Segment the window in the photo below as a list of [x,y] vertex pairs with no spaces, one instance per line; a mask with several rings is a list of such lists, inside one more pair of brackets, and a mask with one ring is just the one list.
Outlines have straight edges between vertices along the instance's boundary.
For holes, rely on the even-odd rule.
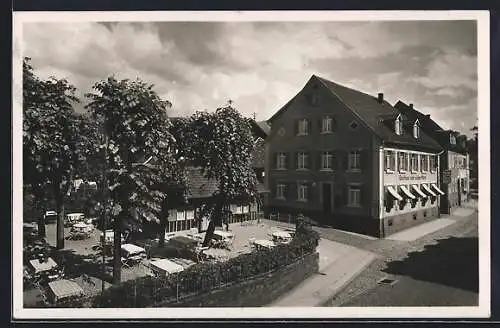
[[323,152],[321,158],[321,163],[322,161],[321,168],[323,170],[329,170],[333,169],[333,154],[330,152]]
[[296,133],[300,136],[301,135],[308,135],[309,131],[309,121],[306,119],[300,119],[298,122],[298,133]]
[[277,184],[276,189],[276,198],[281,199],[285,199],[285,191],[286,185],[284,184]]
[[408,158],[409,154],[407,153],[399,152],[398,155],[398,170],[402,172],[406,172],[408,169]]
[[422,172],[426,172],[429,171],[429,156],[427,155],[420,155],[421,163],[420,167]]
[[277,153],[277,157],[276,166],[277,169],[286,169],[286,153],[285,153],[279,152],[281,153]]
[[395,122],[395,132],[397,135],[401,135],[402,133],[402,125],[401,116],[398,116]]
[[355,206],[357,207],[361,205],[361,198],[360,200],[361,195],[361,191],[359,187],[355,186],[349,186],[348,189],[348,206]]
[[322,120],[321,132],[324,133],[330,133],[334,131],[334,122],[333,118],[329,116],[325,116]]
[[315,106],[319,105],[319,96],[317,94],[313,93],[312,93],[307,96],[308,100],[311,105]]
[[456,139],[454,135],[450,135],[450,144],[455,145],[456,145]]
[[414,138],[417,138],[415,139],[419,138],[419,132],[420,134],[419,127],[418,123],[415,123],[413,127],[413,134]]
[[352,130],[356,130],[358,126],[358,124],[354,121],[349,124],[351,125],[349,125]]
[[298,191],[297,199],[300,201],[307,201],[308,197],[308,188],[307,183],[301,182],[302,183],[298,183],[297,193]]
[[308,153],[302,152],[301,152],[297,154],[297,169],[307,169],[308,167]]
[[414,172],[418,171],[418,155],[416,154],[411,154],[411,171]]
[[360,151],[352,151],[349,153],[348,162],[348,168],[351,170],[358,170],[361,168],[360,163]]
[[386,171],[394,171],[395,169],[395,160],[396,156],[394,151],[388,150],[386,150],[385,153],[385,163],[384,167]]

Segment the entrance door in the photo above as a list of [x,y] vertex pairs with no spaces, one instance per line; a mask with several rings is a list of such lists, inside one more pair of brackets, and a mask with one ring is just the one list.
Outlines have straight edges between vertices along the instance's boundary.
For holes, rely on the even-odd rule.
[[322,186],[322,193],[323,207],[323,211],[326,213],[331,213],[332,207],[332,187],[331,183],[323,183]]

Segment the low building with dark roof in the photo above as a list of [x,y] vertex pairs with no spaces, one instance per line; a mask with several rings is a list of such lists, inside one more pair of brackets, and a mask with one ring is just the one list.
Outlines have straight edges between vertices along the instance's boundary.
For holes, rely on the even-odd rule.
[[438,217],[440,187],[438,177],[439,164],[438,155],[443,147],[421,129],[423,122],[400,112],[384,99],[383,92],[373,96],[313,75],[300,92],[288,102],[269,119],[270,131],[267,139],[269,164],[267,170],[268,184],[270,191],[267,212],[293,215],[304,214],[320,224],[377,236],[384,237],[395,232]]
[[441,188],[445,194],[441,195],[440,204],[440,211],[444,214],[450,214],[453,208],[460,206],[468,200],[470,191],[470,163],[469,156],[467,152],[467,137],[456,131],[450,130],[445,130],[434,121],[429,114],[425,114],[414,108],[413,104],[407,104],[402,101],[398,101],[395,105],[396,109],[413,119],[417,119],[421,122],[422,130],[436,141],[444,149],[440,156],[440,176],[439,176]]
[[[208,217],[202,218],[199,226],[195,219],[199,210],[218,189],[216,180],[207,178],[199,167],[188,167],[186,170],[188,189],[187,202],[186,204],[170,211],[166,233],[177,232],[197,228],[202,231],[206,230],[208,226]],[[254,150],[252,153],[252,166],[256,174],[258,182],[257,187],[259,194],[260,201],[252,204],[230,204],[229,207],[232,213],[229,219],[229,223],[255,219],[258,216],[263,216],[263,209],[268,191],[265,182],[264,170],[266,163],[266,156],[265,139],[267,135],[265,128],[265,124],[251,120],[252,133],[255,139]],[[171,121],[177,121],[182,119],[182,117],[171,117]]]

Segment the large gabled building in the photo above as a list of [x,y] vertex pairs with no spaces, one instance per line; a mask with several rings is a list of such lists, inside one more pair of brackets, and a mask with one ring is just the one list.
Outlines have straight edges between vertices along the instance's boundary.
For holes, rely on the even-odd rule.
[[268,120],[271,129],[267,139],[269,163],[267,171],[269,189],[268,212],[296,215],[302,213],[323,224],[367,234],[383,237],[410,226],[438,217],[439,196],[441,192],[438,178],[440,145],[422,130],[420,121],[404,115],[385,100],[382,93],[373,96],[313,75],[299,93]]
[[412,119],[419,119],[423,130],[430,136],[439,143],[443,150],[440,156],[441,169],[440,174],[440,180],[441,188],[445,194],[441,196],[441,202],[440,211],[444,214],[449,214],[454,207],[460,206],[469,199],[470,187],[470,165],[469,156],[467,152],[467,137],[453,130],[445,130],[434,121],[429,114],[425,114],[414,108],[413,104],[406,104],[399,100],[394,107]]

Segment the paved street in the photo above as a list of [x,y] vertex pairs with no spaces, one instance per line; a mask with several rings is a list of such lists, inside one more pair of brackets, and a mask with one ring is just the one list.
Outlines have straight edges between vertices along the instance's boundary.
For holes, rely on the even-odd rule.
[[[323,237],[349,244],[372,252],[380,256],[367,269],[345,287],[323,306],[429,306],[438,305],[442,306],[477,305],[478,299],[478,218],[477,211],[461,208],[451,216],[443,216],[447,220],[453,220],[453,224],[447,224],[443,228],[413,240],[393,240],[389,239],[375,240],[349,235],[337,230],[325,228],[317,228]],[[379,283],[383,279],[388,279],[387,283]]]

